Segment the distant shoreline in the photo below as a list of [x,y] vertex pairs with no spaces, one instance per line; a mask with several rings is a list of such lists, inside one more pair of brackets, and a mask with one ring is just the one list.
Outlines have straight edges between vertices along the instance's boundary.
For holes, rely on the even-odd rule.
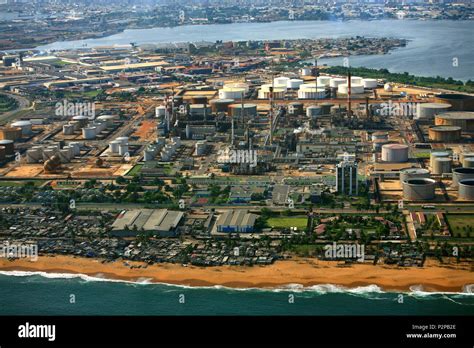
[[162,264],[146,265],[138,262],[126,261],[129,266],[124,265],[124,261],[102,263],[102,260],[65,256],[40,256],[37,262],[33,262],[25,259],[11,261],[4,259],[0,260],[0,271],[17,271],[42,272],[60,274],[81,274],[102,279],[119,280],[141,283],[145,282],[196,287],[205,287],[220,286],[243,289],[248,288],[263,288],[268,289],[285,287],[296,284],[306,287],[321,285],[333,285],[351,289],[376,285],[384,291],[399,291],[408,292],[414,289],[429,292],[442,292],[465,293],[465,287],[473,284],[474,274],[470,263],[459,263],[441,264],[433,260],[428,260],[424,268],[405,268],[393,266],[360,264],[349,266],[343,266],[333,261],[323,261],[315,259],[298,259],[278,261],[274,264],[265,266],[225,266],[209,267],[185,266],[174,264]]

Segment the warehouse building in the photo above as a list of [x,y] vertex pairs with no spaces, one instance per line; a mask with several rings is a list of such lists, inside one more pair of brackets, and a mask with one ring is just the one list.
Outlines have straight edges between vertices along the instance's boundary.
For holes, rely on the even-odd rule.
[[138,233],[147,232],[163,237],[175,237],[178,233],[178,227],[183,217],[184,213],[179,211],[170,211],[167,209],[144,209],[138,210],[123,211],[117,218],[112,225],[112,229],[111,233],[113,236],[124,237],[135,237]]
[[218,217],[217,222],[217,232],[238,233],[250,233],[254,232],[254,226],[258,215],[250,213],[246,210],[227,210]]

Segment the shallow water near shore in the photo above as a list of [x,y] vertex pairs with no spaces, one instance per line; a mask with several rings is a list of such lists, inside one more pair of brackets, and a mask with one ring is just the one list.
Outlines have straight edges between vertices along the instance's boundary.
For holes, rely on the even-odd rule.
[[[294,284],[272,289],[234,289],[220,286],[206,287],[193,287],[151,283],[146,279],[142,279],[137,282],[104,279],[76,274],[52,274],[33,272],[0,272],[0,315],[7,315],[474,315],[474,293],[468,293],[472,287],[466,287],[466,293],[427,293],[415,287],[408,292],[383,292],[376,284],[349,289],[329,284],[306,287]],[[74,295],[75,303],[70,303],[71,295]]]

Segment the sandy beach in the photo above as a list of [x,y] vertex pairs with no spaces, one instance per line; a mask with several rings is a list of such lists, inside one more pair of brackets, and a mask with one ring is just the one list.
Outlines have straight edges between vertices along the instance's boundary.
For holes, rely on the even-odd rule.
[[36,262],[25,259],[11,261],[4,259],[0,260],[0,270],[7,271],[40,271],[52,273],[78,273],[96,277],[136,281],[147,279],[152,282],[158,282],[191,286],[208,286],[219,285],[238,288],[263,287],[279,287],[290,284],[300,284],[306,287],[321,284],[331,284],[344,286],[350,288],[375,284],[387,291],[407,291],[413,286],[421,286],[424,291],[437,291],[462,292],[465,285],[474,284],[474,274],[472,265],[468,263],[460,263],[442,264],[433,260],[427,261],[424,268],[405,268],[389,266],[358,264],[350,266],[343,266],[335,262],[312,259],[298,259],[279,261],[272,265],[247,267],[243,266],[198,267],[173,264],[143,265],[143,263],[118,261],[103,264],[101,260],[66,256],[40,256]]

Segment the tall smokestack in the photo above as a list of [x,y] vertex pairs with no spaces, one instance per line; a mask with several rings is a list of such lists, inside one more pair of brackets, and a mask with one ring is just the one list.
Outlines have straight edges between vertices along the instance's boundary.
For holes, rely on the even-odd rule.
[[347,113],[348,111],[348,117],[351,118],[352,118],[351,100],[351,72],[349,67],[348,69],[348,108]]

